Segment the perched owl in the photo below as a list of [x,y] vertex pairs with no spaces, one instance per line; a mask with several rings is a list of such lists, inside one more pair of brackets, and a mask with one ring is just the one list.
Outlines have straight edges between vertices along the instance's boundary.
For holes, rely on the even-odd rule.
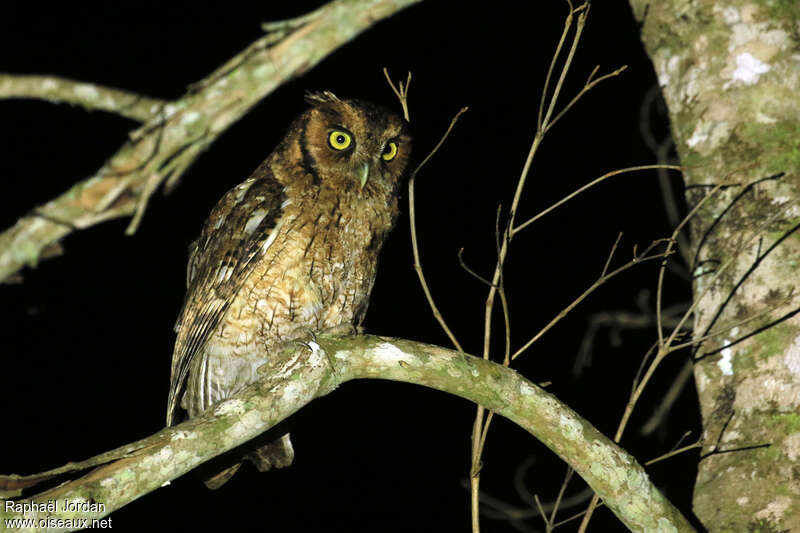
[[[191,245],[187,276],[188,292],[176,326],[177,338],[173,355],[166,425],[175,423],[178,399],[185,388],[180,405],[193,417],[259,378],[258,370],[289,341],[309,338],[310,334],[347,327],[350,331],[363,321],[375,277],[379,251],[396,218],[398,187],[409,158],[411,141],[405,121],[381,108],[359,100],[342,100],[329,92],[310,94],[305,98],[312,106],[293,122],[282,141],[248,179],[225,194],[212,211],[198,239]],[[248,456],[261,471],[289,465],[294,458],[288,434]],[[221,485],[236,471],[238,464],[207,484],[212,487]]]

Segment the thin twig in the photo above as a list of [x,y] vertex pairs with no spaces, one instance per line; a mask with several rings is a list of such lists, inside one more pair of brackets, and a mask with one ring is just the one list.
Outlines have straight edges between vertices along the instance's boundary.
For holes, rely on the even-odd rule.
[[399,88],[395,86],[389,74],[388,69],[384,66],[383,71],[385,76],[392,90],[397,97],[403,110],[403,114],[406,121],[410,123],[410,118],[408,104],[408,93],[411,81],[412,75],[410,71],[408,72],[405,86],[401,80],[398,83]]
[[[578,8],[575,12],[579,11],[575,33],[572,40],[572,44],[566,58],[557,82],[554,88],[553,94],[549,101],[549,105],[541,124],[541,133],[543,134],[550,128],[550,120],[560,93],[563,83],[570,68],[587,19],[590,7],[590,3],[587,1]],[[570,12],[570,22],[572,14]]]
[[[552,119],[547,127],[549,129],[554,126],[579,99],[600,83],[610,78],[617,76],[627,69],[627,65],[623,65],[623,66],[594,80],[588,81],[584,86],[560,112]],[[593,72],[593,73],[597,70],[597,66]]]
[[564,0],[568,3],[569,11],[564,23],[564,27],[555,51],[552,56],[543,87],[538,111],[537,124],[537,130],[543,130],[542,123],[547,94],[549,87],[551,78],[556,64],[561,53],[562,48],[572,24],[573,15],[575,11],[570,0]]
[[679,171],[685,171],[686,167],[675,165],[641,165],[615,170],[604,174],[566,196],[552,205],[513,229],[512,235],[515,235],[525,228],[533,223],[540,218],[581,194],[589,189],[614,176],[630,172],[645,170],[651,170],[661,168]]
[[538,496],[538,494],[534,494],[534,500],[536,504],[538,510],[545,524],[546,532],[549,533],[552,529],[551,524],[545,511]]
[[[777,310],[791,303],[797,296],[790,292],[788,296],[784,297],[780,302],[748,317],[720,327],[714,331],[680,344],[675,344],[670,347],[670,351],[677,351],[688,347],[695,346],[705,341],[719,336],[729,332],[733,329],[756,320]],[[731,340],[730,345],[736,344],[741,338],[745,338],[750,334],[743,334],[739,338]]]
[[698,448],[702,448],[704,446],[704,442],[702,439],[693,443],[673,450],[669,452],[650,460],[644,462],[645,466],[649,466],[662,461],[683,453],[690,450]]
[[[492,313],[496,296],[499,291],[504,308],[504,317],[506,321],[507,357],[510,344],[510,333],[508,311],[502,282],[504,266],[510,243],[515,233],[515,219],[521,198],[533,159],[547,131],[552,124],[550,120],[565,78],[570,67],[588,15],[589,5],[588,1],[574,10],[571,2],[567,0],[570,10],[567,16],[564,29],[548,72],[538,114],[537,130],[527,156],[515,191],[502,241],[484,310],[484,336],[483,357],[488,360],[492,329]],[[482,448],[491,418],[491,414],[486,421],[487,427],[483,427],[484,409],[478,405],[472,433],[473,438],[471,476],[472,525],[473,533],[479,533],[478,507],[480,460]],[[578,19],[571,47],[563,65],[559,78],[549,99],[549,105],[545,105],[547,91],[552,73],[569,30],[572,26],[574,13],[578,13]],[[542,111],[546,106],[548,111],[542,117]],[[568,107],[578,100],[573,99]],[[558,113],[557,118],[561,117],[564,113]],[[591,76],[586,83],[592,83]],[[580,95],[587,93],[583,90]]]
[[463,253],[464,249],[463,247],[458,250],[457,256],[460,266],[469,274],[481,282],[490,287],[492,287],[491,282],[478,274],[466,264],[463,258]]
[[696,308],[705,296],[711,289],[726,270],[732,265],[734,261],[743,250],[748,245],[765,229],[777,220],[786,215],[786,214],[792,206],[784,206],[784,208],[777,211],[760,225],[753,233],[753,235],[738,247],[735,253],[718,268],[710,281],[706,285],[699,296],[696,296],[693,303],[680,320],[677,326],[665,344],[670,347],[685,323],[693,314]]
[[[656,307],[656,323],[659,347],[661,348],[664,344],[663,334],[662,313],[662,303],[663,285],[666,268],[666,261],[664,261],[659,270],[657,286]],[[683,228],[694,215],[705,203],[709,199],[718,191],[721,185],[718,185],[710,191],[694,206],[673,231],[671,238],[668,245],[668,251],[672,250]],[[672,332],[680,331],[682,324],[680,321],[679,324]]]
[[602,275],[588,288],[572,302],[558,313],[550,322],[532,337],[521,347],[515,351],[511,358],[514,360],[523,353],[557,323],[561,320],[580,303],[601,286],[614,277],[636,265],[651,261],[657,259],[666,257],[666,252],[657,253],[652,255],[647,255],[659,241],[656,241],[647,248],[642,254],[635,257],[627,263],[610,272]]
[[646,436],[652,434],[661,424],[666,418],[675,403],[678,399],[685,386],[689,383],[693,375],[694,365],[692,358],[687,357],[677,375],[673,378],[669,388],[662,396],[659,404],[644,424],[641,425],[638,430],[639,435]]
[[452,343],[458,351],[464,351],[460,343],[452,332],[438,308],[433,298],[425,278],[421,264],[417,236],[415,210],[415,180],[418,173],[443,144],[461,115],[468,110],[468,107],[464,107],[456,113],[447,129],[441,139],[417,167],[413,172],[408,182],[410,228],[415,271],[416,271],[427,300],[434,316]]
[[[659,273],[659,283],[657,301],[657,324],[658,334],[657,349],[654,357],[641,381],[636,384],[631,393],[629,400],[626,405],[615,435],[614,441],[619,442],[627,425],[629,419],[639,398],[654,372],[668,352],[666,348],[673,338],[665,345],[663,338],[660,305],[663,275],[665,268],[663,261]],[[718,184],[685,216],[679,227],[674,230],[668,246],[669,252],[675,240],[675,236],[707,200],[720,189]],[[595,494],[587,507],[585,514],[579,528],[579,533],[584,533],[599,502],[599,497]],[[683,327],[683,318],[674,330],[673,335]],[[684,319],[694,310],[691,306],[684,315]],[[638,381],[638,373],[636,381]]]
[[620,231],[613,245],[602,271],[601,276],[602,277],[606,275],[610,264],[621,239],[624,234]]
[[556,515],[563,498],[566,489],[571,479],[574,472],[573,468],[568,466],[566,473],[555,502],[553,506],[552,512],[549,521],[550,528],[549,529],[551,532],[554,527]]

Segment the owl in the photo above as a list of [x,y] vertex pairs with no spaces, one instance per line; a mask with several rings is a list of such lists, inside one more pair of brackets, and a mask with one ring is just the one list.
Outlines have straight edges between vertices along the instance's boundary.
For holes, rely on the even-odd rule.
[[[307,94],[310,107],[293,122],[282,141],[248,179],[226,193],[213,209],[198,239],[191,244],[187,274],[187,295],[176,325],[177,338],[173,353],[166,425],[177,421],[178,402],[191,418],[258,379],[287,343],[307,339],[314,333],[358,328],[364,317],[376,274],[379,252],[398,215],[398,188],[410,157],[411,139],[404,119],[365,101],[340,99],[330,92]],[[261,471],[290,465],[294,454],[288,433],[247,456]],[[205,483],[212,488],[222,485],[238,468],[240,462]]]

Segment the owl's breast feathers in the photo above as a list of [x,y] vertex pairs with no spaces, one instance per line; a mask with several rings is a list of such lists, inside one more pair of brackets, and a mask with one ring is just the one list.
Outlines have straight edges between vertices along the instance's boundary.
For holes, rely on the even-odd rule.
[[283,343],[291,339],[344,324],[359,324],[365,313],[377,266],[377,256],[397,214],[396,197],[379,198],[360,195],[358,190],[342,191],[324,187],[308,189],[306,176],[276,179],[281,167],[272,168],[269,158],[246,181],[229,191],[217,204],[192,247],[187,274],[188,292],[177,326],[178,335],[173,356],[167,422],[171,426],[183,384],[187,390],[183,405],[193,416],[256,378],[255,370]]

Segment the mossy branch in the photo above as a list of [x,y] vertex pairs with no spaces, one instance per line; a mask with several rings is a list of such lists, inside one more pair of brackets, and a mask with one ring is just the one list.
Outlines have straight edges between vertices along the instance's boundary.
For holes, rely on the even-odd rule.
[[139,122],[144,122],[154,117],[166,102],[161,100],[109,87],[52,76],[24,75],[0,74],[0,99],[32,99],[43,100],[53,103],[63,103],[81,106],[88,110],[97,110],[115,113]]
[[[74,518],[74,514],[62,512],[65,502],[96,502],[105,504],[104,512],[87,513],[79,518],[99,518],[156,489],[218,455],[246,442],[280,422],[314,399],[326,395],[341,384],[352,379],[375,378],[414,383],[451,393],[482,405],[493,412],[508,418],[536,437],[574,468],[602,498],[606,504],[632,531],[695,531],[676,508],[663,497],[634,458],[617,446],[555,397],[530,382],[511,369],[484,359],[417,342],[372,336],[344,337],[322,336],[307,346],[295,345],[285,352],[278,367],[271,366],[265,377],[200,416],[120,449],[117,460],[100,466],[82,477],[32,497],[28,502],[57,501],[57,511],[0,512],[0,518]],[[15,476],[0,477],[0,488],[11,488],[48,475],[44,473],[29,477]],[[114,456],[114,451],[104,454],[105,461]]]

